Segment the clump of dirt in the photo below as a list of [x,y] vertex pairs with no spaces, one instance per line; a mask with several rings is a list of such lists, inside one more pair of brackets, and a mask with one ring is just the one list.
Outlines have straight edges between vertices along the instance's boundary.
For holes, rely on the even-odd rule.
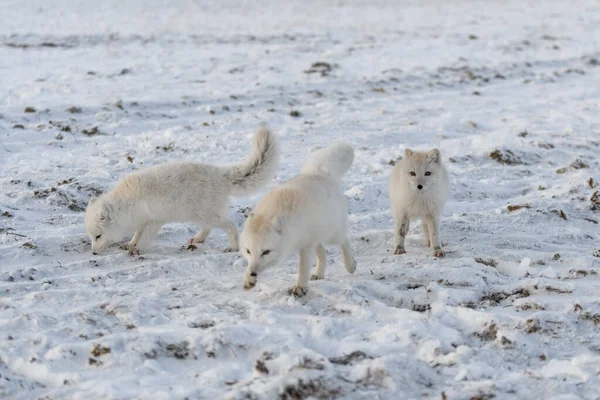
[[524,303],[520,304],[515,307],[517,311],[521,311],[538,310],[545,310],[544,306],[537,303],[531,302],[527,302],[529,303]]
[[600,191],[595,191],[592,195],[590,199],[590,203],[591,203],[590,209],[593,211],[600,211]]
[[207,329],[215,326],[215,322],[211,320],[205,320],[207,321],[196,322],[192,322],[188,323],[188,325],[190,328],[194,328]]
[[373,357],[367,355],[361,351],[354,351],[354,352],[344,355],[345,356],[330,358],[329,360],[332,364],[343,365],[352,365],[362,361],[366,359],[373,359]]
[[546,291],[551,293],[566,294],[571,294],[573,291],[569,289],[563,289],[547,285],[545,288]]
[[51,126],[58,129],[62,132],[72,132],[71,126],[64,122],[60,121],[54,121],[50,120],[49,123]]
[[595,325],[596,325],[600,324],[600,314],[587,311],[580,314],[579,317],[581,320],[590,321]]
[[480,303],[484,303],[484,305],[489,306],[497,306],[502,302],[507,299],[518,299],[528,297],[532,294],[528,289],[520,288],[512,292],[513,293],[508,293],[503,291],[497,292],[491,292],[486,294],[480,299]]
[[80,132],[83,132],[81,133],[89,137],[99,135],[105,135],[104,133],[100,131],[98,127],[97,126],[87,130],[89,129],[84,129]]
[[482,332],[477,332],[473,335],[483,340],[490,341],[495,340],[497,336],[498,332],[498,328],[497,323],[493,322],[488,325],[486,323],[486,326]]
[[519,210],[524,208],[528,209],[532,206],[528,203],[520,205],[511,205],[507,206],[508,211],[511,212]]
[[570,271],[569,269],[569,274],[571,274],[574,278],[585,277],[589,275],[597,275],[598,273],[596,270],[572,269]]
[[537,146],[541,148],[548,149],[552,149],[556,147],[551,143],[543,142],[539,142],[541,143],[537,143]]
[[73,114],[77,114],[82,113],[82,108],[80,107],[73,106],[69,108],[66,111]]
[[[188,358],[190,354],[189,345],[189,341],[185,341],[175,344],[169,344],[159,343],[159,349],[153,349],[152,351],[144,353],[144,357],[145,356],[150,359],[156,359],[159,354],[164,355],[168,357],[173,357],[179,359],[184,359]],[[194,355],[194,359],[196,358]]]
[[269,374],[269,370],[266,365],[264,360],[259,359],[258,361],[257,359],[255,366],[255,370],[260,373],[267,375]]
[[592,189],[596,187],[597,185],[594,180],[594,179],[590,177],[587,182],[589,187],[590,188]]
[[413,303],[412,306],[412,310],[418,312],[423,313],[432,309],[430,304],[421,304]]
[[475,258],[475,262],[491,267],[497,267],[498,264],[496,260],[491,259]]
[[107,354],[111,353],[111,349],[107,347],[102,346],[98,344],[94,344],[94,346],[91,352],[91,354],[95,357],[100,357]]
[[521,165],[525,164],[522,159],[513,152],[509,150],[502,151],[497,149],[489,154],[489,156],[491,159],[496,161],[501,164],[506,165]]
[[341,388],[335,388],[329,387],[328,381],[321,379],[311,380],[307,381],[300,378],[295,384],[287,384],[279,394],[279,400],[297,400],[313,398],[321,400],[330,399],[334,399],[342,396]]
[[36,111],[37,110],[33,107],[26,107],[24,110],[25,113],[35,113]]
[[175,146],[174,147],[174,142],[170,142],[170,143],[164,146],[156,146],[155,149],[160,150],[161,150],[164,152],[171,152],[174,150]]
[[570,166],[571,168],[576,169],[582,169],[589,168],[589,165],[580,159],[577,159],[571,163]]
[[552,209],[554,210],[550,210],[550,212],[557,215],[564,220],[567,220],[567,217],[565,212],[561,209]]
[[325,369],[325,365],[323,363],[319,362],[307,357],[302,357],[300,361],[294,368],[295,369],[300,369],[319,370],[323,370]]
[[89,365],[98,366],[102,366],[103,364],[103,362],[95,359],[93,358],[89,358],[88,361]]
[[293,111],[290,111],[289,115],[296,118],[301,116],[301,115],[300,111],[295,110],[291,110]]
[[317,73],[321,74],[322,77],[328,76],[333,69],[332,65],[326,62],[314,62],[308,69],[304,71],[304,73],[311,74]]
[[490,400],[496,397],[495,394],[491,393],[485,393],[481,392],[478,394],[473,396],[468,400]]
[[538,332],[542,329],[541,326],[540,321],[536,318],[532,318],[527,320],[525,325],[524,330],[526,333],[530,334]]
[[576,159],[568,166],[570,167],[563,167],[556,170],[556,173],[561,174],[563,174],[572,169],[575,170],[589,168],[589,165],[580,159]]

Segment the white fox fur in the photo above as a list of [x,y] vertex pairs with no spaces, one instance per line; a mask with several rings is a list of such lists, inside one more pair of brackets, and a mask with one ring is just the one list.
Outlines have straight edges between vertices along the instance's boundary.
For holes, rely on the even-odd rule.
[[439,230],[440,226],[440,218],[444,205],[448,198],[449,190],[449,181],[448,174],[442,162],[439,149],[433,149],[428,152],[415,152],[406,148],[404,157],[393,169],[390,181],[390,193],[391,209],[395,224],[394,230],[395,234],[395,254],[405,254],[405,238],[409,228],[410,220],[414,218],[421,218],[424,237],[426,247],[432,246],[434,256],[441,257],[445,255],[442,248]]
[[228,196],[233,195],[245,195],[262,188],[274,175],[278,159],[278,148],[275,136],[265,124],[257,130],[253,139],[251,155],[240,164],[226,167],[190,162],[179,162],[159,165],[127,175],[114,189],[98,198],[92,198],[88,205],[85,216],[85,226],[92,243],[92,252],[96,254],[111,244],[121,240],[128,234],[136,232],[126,248],[134,254],[146,248],[163,225],[172,222],[194,222],[202,226],[200,232],[190,239],[188,243],[202,243],[208,236],[212,228],[222,228],[229,236],[229,247],[226,251],[238,251],[238,232],[236,226],[228,218]]
[[[249,289],[256,285],[257,275],[266,268],[277,265],[295,252],[299,252],[300,257],[297,284],[289,290],[296,296],[306,295],[309,278],[313,280],[323,279],[325,274],[326,254],[322,244],[337,244],[341,246],[344,266],[349,273],[355,273],[356,263],[347,236],[348,213],[346,201],[342,191],[340,179],[352,164],[354,157],[354,149],[346,144],[336,144],[327,148],[319,150],[310,155],[298,176],[278,186],[263,198],[248,217],[241,235],[241,254],[246,258],[248,265],[243,288]],[[317,265],[312,275],[309,275],[314,252],[317,256]]]

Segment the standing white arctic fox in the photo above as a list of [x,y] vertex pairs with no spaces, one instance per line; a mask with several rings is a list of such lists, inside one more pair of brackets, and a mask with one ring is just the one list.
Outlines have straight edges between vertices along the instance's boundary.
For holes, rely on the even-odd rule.
[[393,169],[390,181],[390,191],[391,209],[395,222],[395,254],[405,254],[405,237],[408,232],[411,218],[421,217],[422,223],[422,228],[425,241],[425,246],[433,248],[433,254],[437,257],[443,257],[446,253],[442,250],[439,230],[440,218],[444,205],[448,198],[449,188],[449,181],[448,174],[442,163],[440,151],[434,148],[428,152],[415,152],[406,148],[404,158]]
[[187,243],[202,243],[208,236],[212,228],[221,228],[229,235],[229,248],[224,251],[238,251],[238,232],[236,226],[228,219],[228,197],[248,194],[263,187],[274,175],[278,159],[278,150],[275,136],[265,124],[258,129],[253,139],[252,155],[238,165],[223,167],[191,162],[179,162],[159,165],[127,175],[114,189],[98,198],[92,198],[88,205],[85,216],[85,226],[92,243],[92,251],[95,255],[109,245],[120,240],[128,234],[136,232],[126,248],[133,254],[147,247],[163,225],[172,222],[196,222],[203,228]]
[[[337,244],[341,246],[344,266],[349,273],[355,273],[356,263],[347,236],[347,204],[341,188],[341,178],[351,166],[354,158],[353,148],[345,144],[337,144],[317,151],[309,157],[302,170],[300,175],[278,186],[262,199],[247,219],[241,237],[241,253],[246,259],[248,263],[244,284],[245,289],[255,287],[258,273],[284,260],[294,252],[299,252],[300,257],[297,284],[289,290],[293,295],[300,296],[306,295],[309,276],[311,280],[323,279],[325,274],[326,254],[323,243]],[[312,275],[310,273],[313,251],[317,256],[317,265]]]

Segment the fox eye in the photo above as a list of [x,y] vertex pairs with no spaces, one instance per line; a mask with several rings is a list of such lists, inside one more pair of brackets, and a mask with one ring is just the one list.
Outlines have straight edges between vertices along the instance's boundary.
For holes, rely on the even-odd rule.
[[262,255],[265,256],[263,255],[268,255],[270,252],[270,250],[267,250],[263,251]]
[[416,173],[413,171],[411,171],[410,174],[412,176],[416,176]]
[[429,171],[425,173],[425,176],[430,176],[431,175],[431,171],[430,173]]
[[250,255],[251,253],[249,249],[246,249],[247,254]]
[[100,234],[101,235],[97,235],[95,238],[95,240],[99,240],[100,239],[102,235]]

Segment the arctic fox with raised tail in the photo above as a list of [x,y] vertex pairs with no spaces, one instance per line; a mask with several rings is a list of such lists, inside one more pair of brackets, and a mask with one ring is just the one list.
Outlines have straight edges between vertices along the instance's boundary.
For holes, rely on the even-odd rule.
[[278,148],[275,136],[267,126],[263,125],[258,130],[253,139],[251,155],[240,164],[226,167],[190,162],[178,162],[159,165],[127,175],[114,189],[98,198],[92,198],[88,205],[85,216],[85,229],[91,240],[93,254],[99,253],[111,244],[121,240],[130,233],[135,232],[133,237],[125,248],[134,254],[146,248],[164,224],[172,222],[194,222],[200,225],[202,229],[187,243],[202,243],[208,236],[212,228],[221,228],[228,234],[229,248],[225,251],[238,251],[238,232],[236,226],[228,217],[228,197],[246,195],[263,187],[274,175],[278,160]]
[[442,249],[439,229],[440,225],[440,218],[444,205],[448,198],[449,188],[449,180],[447,171],[442,163],[440,151],[434,148],[428,152],[415,152],[406,148],[404,157],[393,169],[390,181],[390,192],[391,210],[394,218],[395,248],[394,254],[405,254],[405,238],[409,229],[410,219],[421,217],[425,246],[433,248],[433,253],[437,258],[446,255]]
[[[300,257],[297,284],[289,291],[296,296],[306,295],[309,278],[313,280],[323,279],[325,274],[326,254],[323,244],[336,244],[341,246],[344,266],[349,273],[355,273],[356,263],[347,236],[348,214],[346,200],[343,194],[340,180],[352,164],[354,157],[354,149],[346,144],[336,144],[327,148],[319,150],[310,155],[298,176],[278,186],[262,199],[248,217],[241,235],[241,253],[246,259],[248,264],[243,287],[248,290],[256,285],[258,274],[267,268],[279,264],[295,252],[299,252]],[[317,265],[311,276],[310,272],[314,252],[317,257]]]

